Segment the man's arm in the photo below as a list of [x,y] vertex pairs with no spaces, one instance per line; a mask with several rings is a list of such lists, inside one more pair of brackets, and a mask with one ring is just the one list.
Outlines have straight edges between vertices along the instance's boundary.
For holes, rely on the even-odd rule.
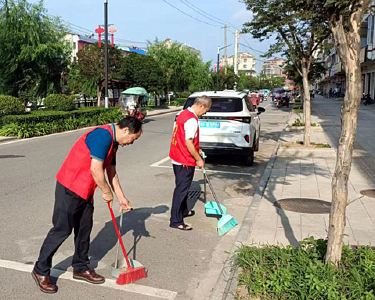
[[187,149],[188,149],[189,153],[193,156],[196,161],[198,167],[203,168],[204,166],[205,165],[203,160],[195,148],[194,144],[192,139],[189,139],[185,141]]
[[131,205],[130,201],[126,198],[123,192],[119,179],[116,169],[115,165],[110,164],[106,169],[107,174],[109,182],[119,201],[119,203],[122,209],[126,210],[130,210],[131,209]]
[[112,202],[113,198],[112,192],[110,187],[106,181],[103,166],[103,162],[95,159],[93,158],[91,161],[91,165],[90,170],[94,180],[102,192],[102,197],[105,202]]

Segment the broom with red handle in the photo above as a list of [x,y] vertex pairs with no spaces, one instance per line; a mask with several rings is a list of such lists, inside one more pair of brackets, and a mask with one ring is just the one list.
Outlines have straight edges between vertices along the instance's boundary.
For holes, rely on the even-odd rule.
[[130,262],[125,249],[120,232],[117,225],[113,211],[111,207],[111,202],[108,202],[108,206],[112,219],[116,232],[118,238],[128,267],[127,270],[119,274],[119,276],[116,281],[117,284],[120,285],[128,284],[133,282],[147,277],[147,275],[145,267],[139,267],[135,268],[131,266]]

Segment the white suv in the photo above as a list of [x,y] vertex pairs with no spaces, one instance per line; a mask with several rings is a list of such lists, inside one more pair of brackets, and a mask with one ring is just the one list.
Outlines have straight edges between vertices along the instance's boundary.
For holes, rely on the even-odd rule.
[[258,107],[256,111],[246,93],[231,91],[220,91],[216,92],[198,92],[191,95],[187,100],[184,106],[184,109],[191,106],[196,98],[205,95],[212,99],[212,106],[210,111],[199,119],[200,137],[200,146],[202,150],[209,154],[214,154],[233,153],[241,156],[246,164],[252,166],[254,161],[254,151],[258,151],[259,147],[260,123],[259,114],[266,111],[263,107]]

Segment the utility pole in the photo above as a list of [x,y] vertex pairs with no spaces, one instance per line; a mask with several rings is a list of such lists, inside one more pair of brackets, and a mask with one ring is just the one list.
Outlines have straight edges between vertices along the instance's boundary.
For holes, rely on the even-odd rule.
[[219,67],[220,61],[220,46],[218,46],[217,49],[217,64],[216,73],[217,71],[216,78],[216,91],[220,90],[219,89],[219,79],[220,65]]
[[234,56],[234,71],[235,75],[238,75],[238,42],[239,36],[239,32],[236,28],[235,35],[235,43],[234,48],[235,46],[234,53],[235,51]]
[[[238,46],[239,32],[236,28],[235,35],[235,43],[234,63],[234,72],[237,77],[238,73]],[[234,88],[236,91],[237,85],[237,79],[235,82]]]
[[104,50],[105,54],[105,108],[109,108],[108,88],[108,0],[104,0],[104,12],[105,32],[105,46]]
[[227,73],[227,56],[228,58],[227,53],[227,26],[225,23],[224,28],[224,56],[223,63],[224,61],[224,66],[225,76]]

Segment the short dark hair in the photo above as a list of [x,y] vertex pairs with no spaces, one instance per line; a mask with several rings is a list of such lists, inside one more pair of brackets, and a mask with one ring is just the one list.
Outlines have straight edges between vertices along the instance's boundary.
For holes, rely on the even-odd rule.
[[128,128],[130,133],[133,134],[137,133],[141,131],[142,131],[142,123],[138,118],[132,117],[129,116],[124,118],[117,123],[120,129],[127,128]]

